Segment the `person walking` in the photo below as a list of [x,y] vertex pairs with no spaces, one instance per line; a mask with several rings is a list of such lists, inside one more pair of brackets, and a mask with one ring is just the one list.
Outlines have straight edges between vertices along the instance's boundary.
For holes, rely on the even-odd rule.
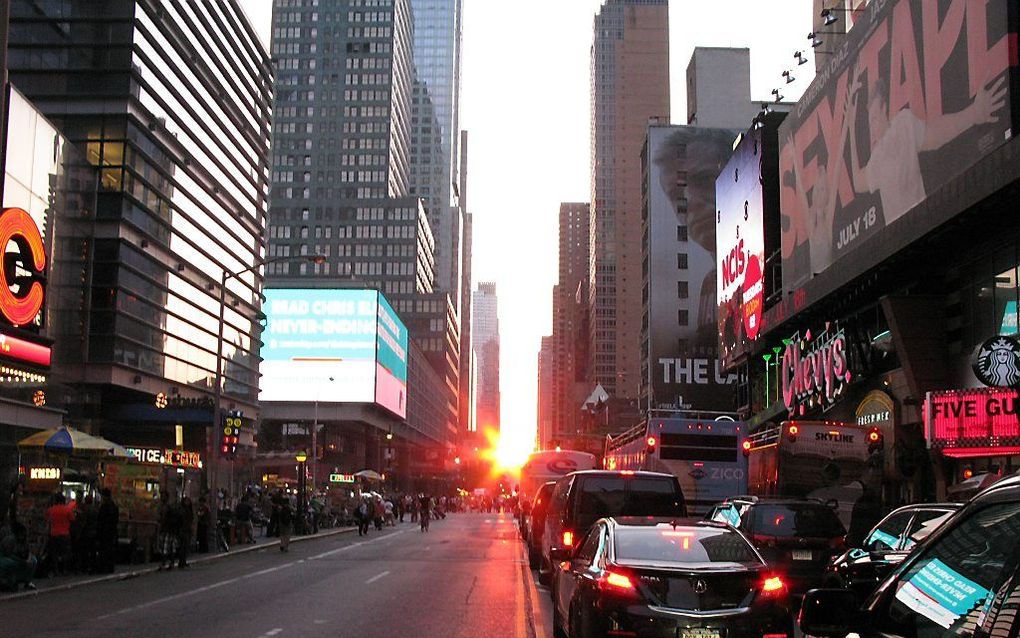
[[356,510],[356,515],[359,531],[359,536],[364,536],[368,534],[371,518],[371,510],[367,498],[363,497]]
[[249,497],[246,493],[236,505],[234,515],[238,534],[237,543],[242,543],[251,544],[255,543],[254,536],[254,530],[252,522],[252,515],[253,511],[250,502]]
[[181,510],[177,502],[171,499],[169,492],[165,491],[161,493],[161,502],[159,520],[159,551],[162,558],[158,569],[161,571],[165,569],[169,571],[173,569],[174,562],[177,557],[180,538],[180,529],[182,522]]
[[211,514],[206,495],[200,496],[196,512],[196,521],[197,551],[200,553],[209,553],[209,528],[211,520]]
[[115,571],[116,556],[119,534],[119,509],[113,499],[111,489],[103,488],[101,492],[101,502],[98,509],[97,519],[96,540],[97,557],[96,568],[97,573],[109,574]]
[[388,498],[384,502],[384,521],[386,526],[395,526],[394,507],[392,500]]
[[377,531],[381,531],[383,527],[385,515],[385,509],[381,497],[376,497],[373,507],[374,524]]
[[280,552],[289,552],[289,546],[293,529],[294,513],[288,498],[280,498],[278,505],[279,509],[278,514],[278,532],[280,540]]
[[421,532],[428,532],[431,516],[431,498],[424,494],[420,494],[418,501],[418,513]]
[[26,590],[35,590],[36,587],[32,581],[37,564],[37,559],[31,552],[27,538],[27,528],[12,517],[8,521],[8,525],[0,531],[0,589],[16,591],[19,585],[24,585]]
[[46,511],[45,518],[49,528],[48,539],[45,552],[47,565],[51,574],[62,575],[67,571],[71,545],[71,526],[74,516],[74,507],[66,502],[64,495],[57,492],[52,498],[51,505]]
[[182,570],[190,566],[187,560],[193,540],[193,533],[195,518],[194,504],[187,495],[183,495],[180,502],[181,522],[179,533],[178,556],[179,560],[178,565]]
[[417,522],[419,517],[418,499],[409,495],[408,497],[411,501],[410,507],[411,517],[411,523]]

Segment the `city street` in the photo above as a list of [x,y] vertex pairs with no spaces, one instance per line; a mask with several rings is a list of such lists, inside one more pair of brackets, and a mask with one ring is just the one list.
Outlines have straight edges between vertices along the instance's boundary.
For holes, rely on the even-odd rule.
[[99,584],[0,604],[0,636],[187,636],[191,637],[348,636],[363,638],[406,636],[541,638],[548,636],[549,598],[534,588],[514,522],[508,514],[455,514],[432,524],[429,534],[421,534],[417,524],[406,523],[360,538],[352,533],[293,545],[287,555],[273,549],[197,566],[183,572],[157,573],[126,581]]

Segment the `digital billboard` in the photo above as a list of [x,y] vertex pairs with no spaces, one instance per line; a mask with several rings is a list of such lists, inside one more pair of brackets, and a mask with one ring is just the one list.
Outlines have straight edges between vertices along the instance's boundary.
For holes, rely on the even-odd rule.
[[266,289],[264,309],[268,321],[263,337],[260,394],[260,401],[316,401],[324,403],[378,403],[402,418],[406,417],[407,350],[407,329],[382,295],[373,290],[329,289]]
[[731,154],[737,131],[677,126],[653,126],[648,129],[646,246],[648,267],[647,284],[647,368],[651,407],[662,409],[690,409],[728,411],[733,409],[735,377],[723,372],[718,356],[719,343],[716,316],[716,180]]
[[847,255],[863,249],[878,233],[893,232],[903,246],[929,231],[915,206],[1012,136],[1008,73],[1015,50],[1015,34],[1010,34],[1007,0],[952,1],[940,0],[889,0],[873,2],[855,17],[854,27],[781,126],[780,178],[781,182],[783,283],[789,292]]
[[748,349],[750,342],[756,338],[761,327],[764,300],[765,246],[763,210],[763,191],[761,170],[762,138],[761,129],[753,129],[744,134],[716,182],[716,270],[717,316],[721,359],[728,366]]

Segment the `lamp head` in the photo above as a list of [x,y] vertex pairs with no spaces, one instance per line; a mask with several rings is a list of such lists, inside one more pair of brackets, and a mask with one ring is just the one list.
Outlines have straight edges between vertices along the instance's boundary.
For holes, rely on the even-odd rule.
[[299,463],[305,463],[307,460],[307,453],[303,450],[298,452],[295,456],[296,461]]

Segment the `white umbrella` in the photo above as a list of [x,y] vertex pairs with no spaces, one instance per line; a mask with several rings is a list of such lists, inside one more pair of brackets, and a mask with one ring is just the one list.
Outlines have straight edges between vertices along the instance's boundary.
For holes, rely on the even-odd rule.
[[382,481],[382,476],[378,473],[372,470],[367,469],[358,472],[354,474],[354,476],[363,478],[368,480],[377,481]]

